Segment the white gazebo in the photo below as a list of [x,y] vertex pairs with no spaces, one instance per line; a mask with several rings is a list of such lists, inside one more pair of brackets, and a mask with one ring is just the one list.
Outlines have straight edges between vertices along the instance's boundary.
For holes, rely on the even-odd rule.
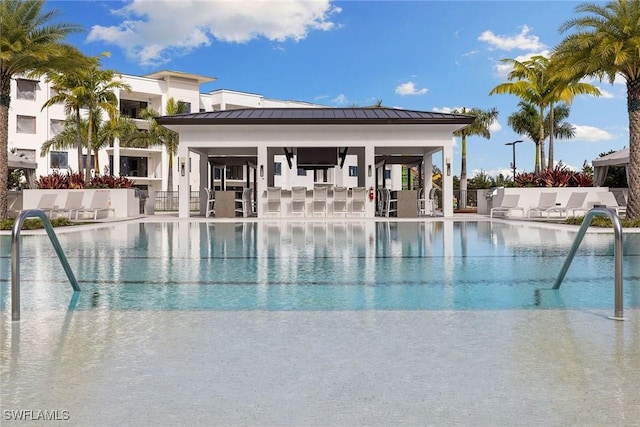
[[629,179],[629,172],[628,168],[629,160],[629,148],[626,148],[601,157],[592,161],[592,165],[594,169],[594,180],[596,186],[602,186],[606,179],[609,166],[624,166],[626,171],[627,183]]
[[[340,157],[345,153],[357,155],[358,185],[374,191],[377,180],[377,158],[393,156],[399,162],[404,155],[408,158],[422,157],[424,171],[430,171],[434,163],[443,171],[443,216],[453,217],[453,181],[452,172],[453,132],[473,122],[473,116],[464,115],[382,108],[259,108],[196,113],[157,118],[158,123],[179,133],[179,218],[189,217],[189,154],[199,154],[200,187],[208,187],[210,168],[209,158],[248,158],[255,162],[255,186],[258,218],[266,215],[267,188],[274,185],[274,155],[306,156],[309,168],[341,167]],[[375,214],[374,201],[368,201],[363,217],[373,218]],[[425,173],[423,187],[427,192],[431,187],[431,173]],[[201,202],[200,214],[204,215],[206,203],[205,196]]]

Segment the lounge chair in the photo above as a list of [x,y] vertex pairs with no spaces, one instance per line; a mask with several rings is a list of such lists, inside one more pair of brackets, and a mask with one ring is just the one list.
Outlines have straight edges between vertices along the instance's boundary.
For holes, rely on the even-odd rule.
[[84,196],[84,191],[69,191],[65,202],[65,206],[60,208],[54,208],[51,212],[51,216],[55,215],[64,214],[69,218],[67,219],[72,219],[75,212],[83,207],[82,203]]
[[338,213],[343,213],[346,218],[347,212],[347,187],[335,187],[333,191],[334,191],[333,204],[333,211],[334,215]]
[[519,206],[518,207],[519,199],[520,195],[514,194],[505,194],[502,199],[501,206],[493,207],[490,211],[490,218],[493,218],[494,213],[504,213],[505,217],[511,216],[512,211],[521,211],[524,217],[524,208]]
[[315,186],[313,190],[313,214],[318,212],[323,213],[326,217],[327,211],[327,186]]
[[77,210],[76,211],[75,219],[77,220],[80,214],[93,214],[93,219],[97,221],[98,214],[101,212],[107,212],[107,216],[109,211],[114,211],[114,209],[109,207],[108,203],[109,199],[109,191],[101,190],[96,190],[93,195],[91,203],[89,207],[84,207]]
[[544,212],[548,218],[548,210],[556,207],[557,192],[542,192],[540,195],[539,201],[537,206],[532,208],[528,212],[528,216],[530,219],[533,213],[537,213],[540,218]]
[[548,216],[552,213],[559,213],[560,217],[562,217],[564,213],[567,217],[570,211],[574,217],[576,211],[581,211],[586,212],[589,210],[583,207],[587,194],[586,192],[572,192],[565,206],[558,206],[548,209],[547,212]]
[[293,186],[292,189],[291,214],[301,214],[306,217],[306,196],[307,188],[304,186]]
[[601,205],[605,205],[605,207],[614,209],[618,215],[622,214],[626,214],[626,206],[620,206],[615,196],[612,192],[596,192]]
[[364,216],[366,204],[367,192],[365,187],[356,187],[352,189],[352,193],[351,212],[354,213],[362,213]]
[[35,208],[42,211],[46,214],[44,215],[50,216],[52,211],[56,208],[55,203],[57,198],[57,194],[42,194]]
[[267,213],[271,214],[274,213],[281,215],[281,187],[267,187]]

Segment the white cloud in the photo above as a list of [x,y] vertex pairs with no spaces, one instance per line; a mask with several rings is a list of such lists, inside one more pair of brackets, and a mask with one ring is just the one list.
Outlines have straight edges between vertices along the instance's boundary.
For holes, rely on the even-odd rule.
[[588,141],[592,142],[599,141],[603,141],[615,139],[615,136],[605,130],[591,126],[571,124],[575,127],[575,136],[571,140],[584,141]]
[[349,102],[347,96],[343,94],[340,94],[331,101],[336,104],[343,105],[347,104]]
[[123,18],[119,25],[107,27],[97,25],[92,27],[87,40],[114,44],[124,49],[130,59],[138,61],[143,65],[156,65],[166,62],[173,56],[182,56],[197,48],[210,45],[213,39],[224,42],[245,43],[262,36],[270,41],[283,42],[287,40],[298,41],[304,39],[312,30],[327,31],[338,27],[331,19],[333,15],[342,12],[339,7],[331,5],[328,0],[309,1],[303,0],[280,0],[276,2],[256,1],[229,1],[211,0],[207,1],[143,0],[134,0],[122,8],[111,10],[113,14]]
[[409,95],[423,95],[428,92],[428,88],[423,88],[419,89],[415,87],[415,83],[410,81],[401,84],[395,88],[395,93],[402,96]]
[[497,35],[489,30],[482,32],[478,38],[478,40],[488,43],[490,49],[496,49],[510,51],[515,49],[527,51],[533,51],[545,49],[547,47],[540,41],[538,36],[529,35],[530,28],[527,25],[522,26],[519,34],[511,36],[501,35]]

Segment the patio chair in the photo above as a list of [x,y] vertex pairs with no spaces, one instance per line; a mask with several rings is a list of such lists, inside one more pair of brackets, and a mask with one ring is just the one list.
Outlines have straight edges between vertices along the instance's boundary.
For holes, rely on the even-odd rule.
[[98,214],[101,212],[107,212],[107,216],[109,211],[114,211],[114,209],[109,207],[108,203],[109,201],[109,191],[98,190],[94,192],[91,203],[89,207],[83,207],[77,210],[76,211],[75,219],[77,220],[80,214],[93,214],[93,219],[97,221]]
[[51,211],[51,215],[66,214],[67,218],[71,220],[75,212],[83,207],[82,203],[84,196],[84,191],[69,191],[65,202],[65,206],[60,208],[56,208]]
[[361,213],[364,215],[365,211],[367,195],[366,187],[356,187],[352,189],[352,193],[351,212],[354,213]]
[[205,213],[205,217],[209,217],[212,213],[215,217],[215,194],[213,189],[209,189],[205,187],[203,187],[207,197]]
[[267,187],[267,214],[276,214],[281,215],[281,187]]
[[597,192],[597,196],[601,204],[606,206],[605,207],[614,209],[618,215],[625,214],[626,216],[626,206],[620,206],[615,196],[612,192],[606,191],[608,192]]
[[537,213],[540,218],[544,212],[546,213],[548,218],[548,210],[551,208],[555,208],[556,206],[557,192],[541,192],[540,195],[539,201],[537,206],[532,208],[528,212],[528,216],[530,219],[533,213]]
[[381,188],[382,200],[382,216],[389,217],[392,215],[390,214],[397,212],[397,199],[392,199],[390,190],[387,188]]
[[318,213],[318,212],[323,213],[326,217],[327,211],[327,186],[315,186],[313,190],[313,214]]
[[589,210],[583,207],[587,194],[586,192],[572,192],[565,206],[556,206],[547,210],[548,217],[552,213],[558,213],[562,217],[564,213],[567,217],[570,211],[574,217],[576,211],[582,211],[586,213]]
[[291,214],[301,214],[306,217],[306,196],[307,188],[304,186],[292,186]]
[[347,203],[348,205],[347,196],[347,187],[334,187],[333,207],[333,211],[334,215],[337,213],[343,213],[346,218],[347,212]]
[[435,198],[436,188],[432,187],[429,192],[428,198],[424,198],[424,189],[419,189],[418,208],[418,216],[424,216],[428,215],[433,216],[435,215]]
[[254,207],[253,194],[253,188],[245,188],[243,190],[240,202],[241,202],[241,209],[236,209],[237,212],[241,213],[244,218],[253,216],[255,211]]
[[504,217],[510,217],[513,211],[521,211],[524,217],[524,208],[519,206],[518,207],[519,199],[520,195],[514,194],[504,194],[503,198],[500,206],[494,207],[490,210],[490,218],[493,218],[494,213],[504,213]]

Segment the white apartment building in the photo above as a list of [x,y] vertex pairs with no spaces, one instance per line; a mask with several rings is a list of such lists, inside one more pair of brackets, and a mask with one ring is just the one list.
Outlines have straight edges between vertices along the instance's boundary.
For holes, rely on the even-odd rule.
[[[169,98],[186,103],[191,113],[233,110],[245,108],[314,108],[323,106],[304,102],[269,99],[257,94],[220,89],[205,93],[200,92],[201,85],[215,81],[215,78],[181,72],[165,70],[143,76],[121,75],[120,79],[131,87],[130,91],[118,91],[120,113],[135,119],[140,129],[148,124],[139,117],[142,109],[151,108],[163,115]],[[55,171],[65,172],[76,169],[78,162],[76,149],[49,152],[45,157],[40,155],[42,144],[62,130],[66,117],[63,104],[42,108],[51,95],[51,85],[43,78],[36,80],[18,77],[11,81],[11,102],[9,114],[9,150],[15,150],[16,154],[37,163],[36,176],[47,175]],[[164,147],[158,146],[143,149],[120,147],[117,141],[114,145],[100,150],[98,156],[99,173],[108,173],[125,176],[133,180],[136,186],[149,192],[167,190],[169,157]],[[315,183],[337,183],[349,187],[357,186],[357,157],[348,154],[341,168],[337,167],[324,170],[309,170],[296,167],[296,158],[291,159],[291,168],[285,153],[275,157],[274,184],[286,188],[296,185],[304,185],[311,189]],[[255,165],[216,166],[212,164],[209,186],[224,189],[241,188],[249,179],[251,173],[255,173]],[[197,154],[191,153],[189,157],[189,183],[191,191],[201,190],[199,168],[190,165],[199,165],[200,160]],[[387,188],[398,189],[401,185],[401,165],[387,165],[384,174]],[[176,156],[173,161],[173,192],[178,189],[178,177],[181,165]]]

